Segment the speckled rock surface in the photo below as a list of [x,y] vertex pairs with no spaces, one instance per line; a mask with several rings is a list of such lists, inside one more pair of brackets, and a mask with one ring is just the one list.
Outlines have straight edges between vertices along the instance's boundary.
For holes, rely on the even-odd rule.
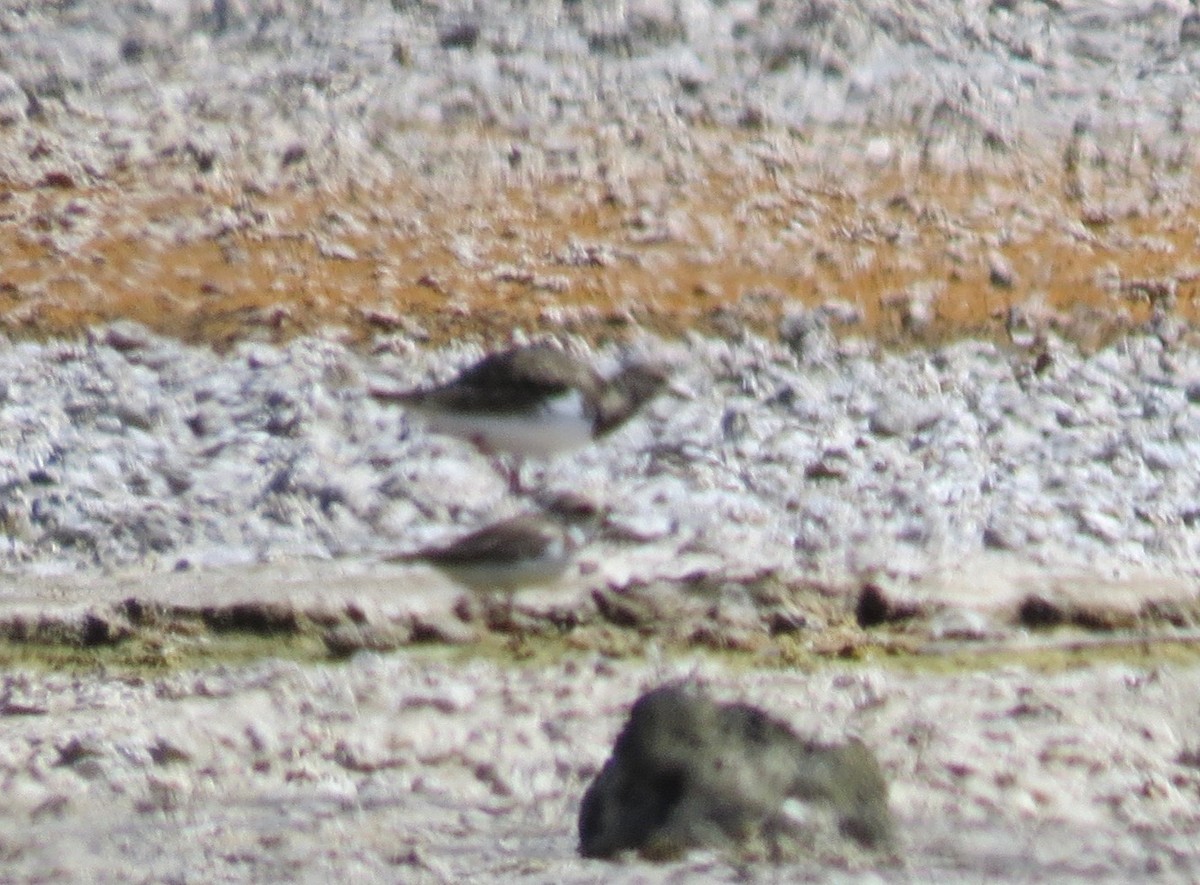
[[580,853],[585,857],[609,859],[633,852],[645,858],[678,859],[692,849],[711,848],[777,862],[816,856],[855,845],[884,852],[891,847],[893,831],[886,781],[872,752],[859,740],[831,745],[801,738],[785,723],[751,704],[717,704],[697,685],[674,683],[654,688],[634,701],[628,720],[614,743],[612,754],[583,795],[579,818]]

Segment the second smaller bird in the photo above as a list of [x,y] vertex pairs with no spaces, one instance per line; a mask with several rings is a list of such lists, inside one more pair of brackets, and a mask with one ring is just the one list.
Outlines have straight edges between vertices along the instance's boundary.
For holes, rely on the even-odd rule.
[[569,493],[552,498],[544,512],[515,515],[474,531],[446,545],[433,546],[409,553],[389,557],[387,561],[395,563],[425,563],[438,569],[456,582],[476,592],[510,594],[522,589],[551,584],[559,579],[571,563],[576,552],[588,539],[601,519],[601,510],[594,502],[579,495]]

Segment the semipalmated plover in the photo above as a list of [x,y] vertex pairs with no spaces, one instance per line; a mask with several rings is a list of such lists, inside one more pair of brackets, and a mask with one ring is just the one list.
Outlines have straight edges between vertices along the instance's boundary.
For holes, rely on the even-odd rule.
[[550,502],[545,511],[516,515],[474,531],[450,543],[390,557],[385,561],[404,563],[424,562],[440,570],[454,581],[477,592],[512,593],[518,590],[552,583],[563,574],[601,516],[601,510],[595,503],[578,495],[566,494]]
[[601,377],[593,368],[553,345],[541,343],[514,348],[488,356],[445,384],[428,389],[399,392],[373,388],[370,393],[379,401],[397,403],[419,415],[431,431],[469,440],[485,453],[544,458],[582,447],[620,427],[658,393],[668,378],[665,367],[647,364],[628,365],[611,378]]

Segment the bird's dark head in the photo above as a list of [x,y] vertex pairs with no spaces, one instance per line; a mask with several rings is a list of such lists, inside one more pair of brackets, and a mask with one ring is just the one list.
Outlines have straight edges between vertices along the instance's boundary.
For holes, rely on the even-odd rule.
[[551,493],[538,499],[544,510],[568,525],[593,525],[599,522],[607,512],[607,508],[594,498],[578,491],[564,491]]
[[660,392],[671,376],[670,367],[655,363],[638,363],[623,368],[605,384],[598,398],[596,411],[595,426],[597,434],[602,435],[618,428]]

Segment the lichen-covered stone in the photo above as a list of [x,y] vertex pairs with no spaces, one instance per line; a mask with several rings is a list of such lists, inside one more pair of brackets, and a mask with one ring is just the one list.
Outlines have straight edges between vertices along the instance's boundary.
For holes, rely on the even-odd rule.
[[634,704],[627,724],[618,737],[613,753],[584,795],[579,818],[580,853],[588,857],[608,858],[630,849],[650,858],[667,859],[699,847],[740,850],[777,859],[793,858],[803,853],[838,851],[838,842],[879,850],[891,846],[892,828],[884,776],[872,752],[857,739],[838,746],[801,739],[788,725],[747,704],[718,704],[692,685],[672,684],[648,692]]

